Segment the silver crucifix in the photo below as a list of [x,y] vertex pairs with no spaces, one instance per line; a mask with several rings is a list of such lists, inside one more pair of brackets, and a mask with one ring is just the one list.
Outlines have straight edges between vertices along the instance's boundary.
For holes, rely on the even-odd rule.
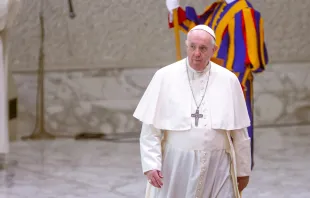
[[199,114],[199,109],[197,109],[195,113],[196,114],[191,114],[191,117],[195,118],[195,126],[197,127],[198,126],[199,118],[202,118],[203,116],[203,114]]

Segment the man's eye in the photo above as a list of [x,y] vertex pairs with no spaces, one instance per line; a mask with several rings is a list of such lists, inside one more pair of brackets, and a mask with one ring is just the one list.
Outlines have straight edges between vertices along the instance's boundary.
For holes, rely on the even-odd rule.
[[206,47],[202,47],[201,46],[200,51],[203,52],[207,51],[207,48]]

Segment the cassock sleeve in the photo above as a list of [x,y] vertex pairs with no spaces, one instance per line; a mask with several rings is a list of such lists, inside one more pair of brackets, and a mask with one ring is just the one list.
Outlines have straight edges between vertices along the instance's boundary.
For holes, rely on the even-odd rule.
[[231,133],[232,139],[233,137],[233,142],[236,156],[237,176],[237,177],[248,176],[250,175],[251,171],[251,156],[250,137],[248,136],[247,127],[243,129],[237,130],[233,130]]
[[161,171],[162,161],[162,152],[161,143],[162,135],[161,130],[157,129],[151,125],[148,125],[143,123],[141,132],[140,137],[140,150],[142,166],[143,173],[145,173],[150,170],[157,170]]
[[226,68],[232,71],[239,72],[245,72],[245,66],[249,66],[252,72],[261,72],[265,70],[265,67],[268,62],[268,58],[264,35],[264,27],[263,20],[260,13],[252,8],[246,8],[236,14],[234,20],[231,20],[228,26],[229,42],[228,54]]

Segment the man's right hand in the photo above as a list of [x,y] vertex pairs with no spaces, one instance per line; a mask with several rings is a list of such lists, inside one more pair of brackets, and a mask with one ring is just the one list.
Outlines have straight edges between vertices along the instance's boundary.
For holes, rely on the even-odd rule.
[[160,188],[161,188],[163,184],[162,180],[163,176],[161,172],[162,171],[156,170],[152,170],[145,173],[145,174],[147,177],[149,183],[155,187]]

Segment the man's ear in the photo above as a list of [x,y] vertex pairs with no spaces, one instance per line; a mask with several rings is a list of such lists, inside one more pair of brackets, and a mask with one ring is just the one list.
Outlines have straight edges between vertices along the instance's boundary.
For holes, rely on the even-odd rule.
[[185,45],[188,46],[188,40],[185,40]]
[[213,52],[215,53],[217,51],[218,47],[217,45],[214,45]]

